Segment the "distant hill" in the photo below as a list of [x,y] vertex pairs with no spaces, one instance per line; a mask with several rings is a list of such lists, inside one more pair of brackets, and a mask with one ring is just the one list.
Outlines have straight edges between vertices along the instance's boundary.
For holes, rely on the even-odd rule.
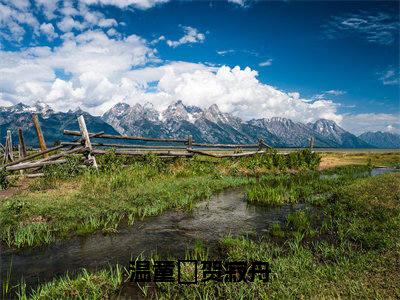
[[376,131],[378,132],[367,132],[360,135],[359,138],[365,142],[375,147],[380,148],[400,148],[400,135],[392,133],[386,132]]

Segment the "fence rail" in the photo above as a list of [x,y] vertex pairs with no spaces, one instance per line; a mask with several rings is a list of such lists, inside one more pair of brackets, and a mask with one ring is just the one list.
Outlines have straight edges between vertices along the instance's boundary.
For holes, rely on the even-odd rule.
[[[15,160],[12,149],[11,131],[7,130],[6,146],[1,145],[4,153],[2,169],[10,172],[15,171],[23,172],[29,169],[39,170],[43,167],[48,165],[61,164],[66,162],[66,157],[73,154],[83,154],[85,165],[98,169],[96,156],[106,154],[110,149],[114,149],[115,155],[134,156],[140,156],[151,153],[163,158],[190,157],[197,155],[203,155],[216,158],[239,157],[251,156],[258,154],[266,153],[268,148],[273,148],[260,138],[257,144],[227,144],[197,143],[190,134],[186,139],[180,138],[160,138],[107,134],[103,132],[92,133],[88,131],[85,121],[83,116],[78,117],[78,122],[80,131],[66,130],[62,131],[64,135],[80,137],[72,141],[63,141],[57,146],[47,149],[37,115],[33,115],[33,119],[41,151],[28,156],[25,144],[22,129],[18,128],[18,141],[19,157]],[[99,139],[107,139],[112,140],[152,142],[152,145],[147,144],[105,143],[97,141]],[[37,177],[44,174],[40,173],[33,174],[24,174],[28,177]],[[310,138],[310,148],[314,147],[314,139]],[[234,150],[234,153],[214,153],[223,150],[221,151],[228,152]],[[91,139],[97,139],[92,143]],[[243,152],[244,148],[248,152]]]

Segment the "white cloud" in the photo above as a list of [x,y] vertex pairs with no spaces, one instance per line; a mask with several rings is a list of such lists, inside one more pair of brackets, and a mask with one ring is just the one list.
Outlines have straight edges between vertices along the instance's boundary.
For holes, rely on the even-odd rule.
[[346,92],[342,90],[329,90],[324,93],[331,95],[338,96],[346,94]]
[[55,12],[58,7],[60,0],[34,0],[35,4],[42,12],[46,17],[46,18],[50,20],[54,18],[55,16]]
[[183,44],[192,43],[202,43],[205,39],[205,34],[201,33],[195,28],[188,26],[182,26],[183,30],[184,28],[185,35],[178,40],[178,41],[167,40],[166,43],[171,47],[177,47]]
[[[0,1],[0,39],[4,39],[11,42],[20,43],[27,36],[33,45],[37,41],[36,38],[41,32],[45,34],[50,41],[58,36],[55,32],[55,25],[63,32],[69,32],[73,30],[80,32],[88,29],[117,27],[118,23],[114,18],[108,18],[101,12],[91,8],[81,1],[40,0],[33,1],[34,7],[29,0],[18,0],[14,1]],[[49,21],[44,22],[40,25],[39,20],[42,13]]]
[[140,9],[144,9],[143,10],[151,8],[159,4],[162,4],[167,2],[170,0],[81,0],[81,2],[82,2],[89,5],[95,4],[104,5],[112,5],[121,8],[126,8],[130,6]]
[[21,42],[26,32],[26,29],[29,28],[34,34],[38,34],[39,27],[39,23],[36,17],[29,11],[30,3],[25,1],[17,1],[7,5],[0,3],[0,37],[9,41]]
[[270,66],[272,65],[272,61],[274,60],[271,59],[269,59],[265,61],[259,63],[259,66],[262,67]]
[[153,39],[150,43],[152,45],[154,45],[162,41],[166,40],[165,36],[162,35],[157,38]]
[[58,37],[58,35],[55,31],[54,26],[50,23],[44,23],[40,25],[40,31],[46,36],[48,40],[52,40],[57,37]]
[[246,7],[247,6],[249,1],[245,0],[228,0],[228,2],[236,4],[242,7]]
[[[70,108],[76,108],[78,105],[88,109],[92,112],[97,112],[97,107],[108,101],[120,93],[119,89],[124,77],[129,75],[130,69],[142,66],[149,62],[157,62],[154,51],[146,46],[146,41],[135,35],[118,40],[110,38],[101,31],[88,31],[77,36],[71,35],[65,36],[62,46],[52,49],[45,47],[33,47],[17,52],[0,51],[0,80],[1,100],[13,103],[21,101],[28,104],[40,100],[51,105],[56,109],[65,111]],[[57,78],[56,74],[57,70],[62,70],[67,78]],[[129,92],[125,96],[129,96]]]
[[379,113],[350,114],[345,114],[342,124],[343,128],[357,135],[365,132],[372,131],[387,131],[400,134],[400,112],[398,112],[393,114]]
[[333,102],[325,100],[315,101],[311,103],[307,103],[301,100],[298,94],[288,94],[268,85],[262,83],[256,78],[257,72],[249,68],[241,69],[239,67],[231,68],[224,66],[215,71],[207,69],[199,70],[191,72],[176,74],[173,69],[168,70],[158,83],[158,92],[167,95],[171,99],[179,99],[190,105],[197,105],[202,107],[206,107],[215,103],[224,111],[232,113],[245,119],[279,116],[305,122],[313,121],[319,118],[332,119],[340,123],[342,117],[336,113],[336,107]]
[[[16,103],[20,101],[30,104],[38,100],[49,104],[58,110],[64,111],[79,106],[94,114],[101,114],[117,102],[135,103],[149,101],[159,108],[163,108],[172,101],[182,100],[189,105],[208,106],[215,103],[224,111],[232,113],[245,119],[278,116],[306,122],[321,118],[325,118],[340,121],[342,117],[336,113],[336,106],[332,101],[322,100],[307,103],[295,92],[289,94],[258,81],[257,72],[248,68],[211,67],[201,64],[182,62],[172,62],[159,66],[147,66],[151,62],[156,63],[161,61],[155,56],[155,50],[151,49],[146,41],[135,35],[120,39],[114,39],[102,32],[90,30],[76,36],[70,33],[63,36],[63,42],[59,47],[52,49],[45,47],[33,47],[17,52],[0,51],[0,88],[2,92],[0,100],[4,103]],[[156,88],[147,93],[148,84],[156,82]],[[57,70],[62,70],[63,76],[57,78]]]
[[380,77],[379,80],[381,81],[383,85],[395,85],[399,84],[400,80],[400,76],[398,71],[396,75],[396,72],[394,68],[388,68],[385,72],[379,73]]
[[369,42],[384,45],[389,45],[393,43],[398,35],[399,25],[398,16],[380,12],[375,13],[371,13],[364,11],[361,12],[337,16],[332,16],[329,22],[324,26],[325,30],[325,35],[329,38],[333,39],[338,37],[356,34],[365,39]]
[[236,51],[232,49],[227,49],[229,50],[224,50],[216,51],[217,54],[223,56],[230,53],[234,53]]
[[346,94],[346,91],[341,90],[337,90],[333,89],[332,90],[328,90],[320,93],[313,96],[313,99],[325,99],[330,96],[340,96]]

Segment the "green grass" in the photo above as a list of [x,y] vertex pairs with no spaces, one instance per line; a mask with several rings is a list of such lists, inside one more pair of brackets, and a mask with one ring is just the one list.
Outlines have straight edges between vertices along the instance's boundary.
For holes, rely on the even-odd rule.
[[100,299],[104,298],[104,295],[111,294],[118,290],[123,281],[123,268],[118,265],[95,273],[91,273],[84,269],[80,273],[80,274],[73,278],[67,275],[59,279],[40,286],[40,287],[33,291],[27,291],[26,285],[22,282],[17,293],[18,299],[30,299],[34,300],[55,299]]
[[306,170],[293,174],[281,174],[265,175],[261,177],[257,183],[252,185],[246,189],[247,202],[257,205],[277,205],[290,204],[302,202],[311,202],[315,204],[319,197],[323,197],[332,192],[339,187],[351,181],[355,178],[364,177],[368,176],[369,166],[362,166],[345,166],[319,172],[311,170]]
[[131,225],[135,220],[157,215],[169,209],[192,209],[196,200],[209,198],[213,194],[224,189],[245,185],[255,181],[255,174],[261,175],[274,170],[293,168],[314,168],[319,156],[308,151],[292,153],[290,159],[271,150],[269,154],[237,159],[217,159],[199,158],[164,161],[152,155],[137,159],[117,157],[114,152],[98,158],[99,172],[92,169],[83,170],[79,165],[79,157],[72,157],[66,164],[58,166],[49,166],[44,169],[45,176],[33,182],[28,191],[14,196],[0,203],[0,240],[11,247],[34,246],[53,242],[56,238],[68,237],[72,234],[83,235],[92,233],[100,230],[106,233],[115,233],[122,221]]
[[[335,190],[324,198],[323,206],[316,210],[300,211],[289,215],[284,228],[276,224],[272,227],[269,235],[255,241],[244,237],[226,237],[221,242],[220,259],[227,261],[251,261],[258,260],[270,262],[272,272],[268,283],[257,282],[251,283],[215,283],[211,282],[188,286],[175,283],[166,283],[158,284],[154,292],[154,299],[249,299],[350,298],[398,299],[400,295],[399,283],[400,237],[400,174],[386,174],[375,177],[363,178],[355,178]],[[45,299],[62,298],[63,293],[70,295],[71,290],[78,295],[94,295],[96,290],[95,298],[108,298],[114,296],[118,289],[117,282],[121,283],[122,279],[111,281],[111,275],[104,276],[104,272],[80,275],[74,279],[67,277],[43,286],[33,292],[32,299]],[[208,257],[207,249],[197,243],[194,250],[187,257],[204,260]],[[313,219],[323,214],[324,226],[314,226]],[[345,174],[350,170],[342,168],[341,173]],[[190,269],[183,269],[184,275],[189,273]],[[313,235],[308,234],[310,229],[315,231]],[[106,279],[107,285],[103,279],[99,280],[99,276]],[[147,293],[149,288],[142,287]]]

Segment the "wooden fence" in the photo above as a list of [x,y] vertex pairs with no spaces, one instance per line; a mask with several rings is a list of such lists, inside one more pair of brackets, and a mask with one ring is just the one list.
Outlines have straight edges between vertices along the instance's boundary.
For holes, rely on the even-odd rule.
[[[64,135],[73,136],[78,137],[74,141],[63,142],[59,145],[51,148],[47,148],[37,115],[33,115],[33,121],[39,141],[40,151],[28,156],[22,130],[18,128],[18,159],[14,158],[11,136],[11,131],[7,129],[7,134],[5,146],[1,146],[4,153],[2,168],[9,172],[18,171],[22,174],[28,170],[38,171],[45,166],[55,164],[61,164],[66,162],[66,157],[73,154],[83,154],[85,165],[98,169],[96,156],[106,154],[110,149],[114,149],[116,155],[135,156],[140,156],[152,153],[162,158],[187,157],[191,157],[194,155],[204,155],[217,158],[250,156],[257,154],[265,153],[270,146],[261,138],[257,144],[224,144],[196,143],[190,134],[186,139],[141,137],[122,135],[113,135],[102,132],[94,133],[89,132],[86,126],[85,120],[83,116],[78,117],[78,122],[80,131],[64,130]],[[117,143],[120,141],[135,141],[149,143],[153,144],[145,144]],[[31,174],[24,173],[27,177],[33,177],[40,176],[41,173]],[[313,147],[313,138],[310,141],[310,147]],[[104,140],[111,140],[111,142],[101,142]],[[222,150],[225,152],[217,153]]]

